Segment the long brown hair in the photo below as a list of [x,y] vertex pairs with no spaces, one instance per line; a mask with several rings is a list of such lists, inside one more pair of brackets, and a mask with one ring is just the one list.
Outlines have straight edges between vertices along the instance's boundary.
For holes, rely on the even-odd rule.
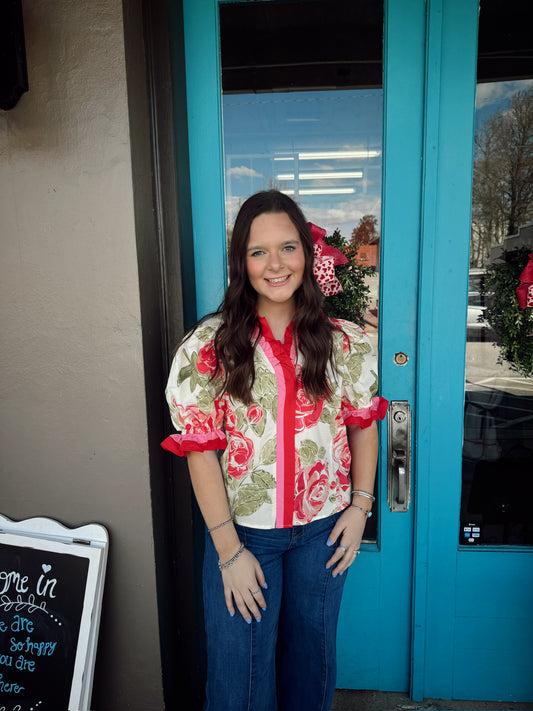
[[249,405],[252,401],[252,387],[255,376],[253,356],[257,341],[252,340],[256,330],[260,335],[261,329],[256,310],[257,294],[249,282],[246,265],[246,253],[251,225],[254,219],[264,213],[286,213],[298,231],[305,257],[303,281],[294,294],[296,310],[293,325],[293,332],[297,346],[303,357],[302,383],[308,397],[313,400],[331,395],[326,376],[327,365],[332,358],[333,339],[331,331],[339,329],[329,321],[323,310],[323,297],[313,274],[314,247],[310,230],[301,210],[291,198],[274,189],[257,193],[248,198],[241,207],[236,219],[228,253],[229,271],[229,284],[222,304],[218,311],[223,316],[214,341],[218,371],[223,373],[223,391]]

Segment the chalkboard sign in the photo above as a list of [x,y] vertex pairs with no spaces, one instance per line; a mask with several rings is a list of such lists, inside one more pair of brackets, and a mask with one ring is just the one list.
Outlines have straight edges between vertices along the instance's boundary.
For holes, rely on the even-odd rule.
[[58,522],[42,518],[16,522],[0,515],[0,711],[88,711],[90,700],[109,536],[104,527],[96,524],[68,530]]

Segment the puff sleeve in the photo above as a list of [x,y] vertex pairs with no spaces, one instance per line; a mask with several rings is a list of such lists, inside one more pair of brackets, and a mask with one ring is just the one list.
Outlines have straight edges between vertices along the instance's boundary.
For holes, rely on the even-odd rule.
[[228,444],[224,430],[224,412],[221,400],[217,394],[220,389],[220,378],[212,378],[216,365],[213,339],[216,329],[208,324],[201,325],[180,347],[173,360],[165,393],[172,421],[177,431],[162,442],[162,447],[180,456],[185,456],[187,452],[225,449]]
[[342,384],[342,414],[344,422],[347,426],[355,425],[365,428],[371,425],[373,421],[383,419],[386,415],[388,404],[387,400],[377,395],[378,383],[378,374],[377,359],[370,341],[365,333],[355,325],[346,321],[339,321],[338,324],[344,332],[342,340],[342,354],[338,360],[341,364]]

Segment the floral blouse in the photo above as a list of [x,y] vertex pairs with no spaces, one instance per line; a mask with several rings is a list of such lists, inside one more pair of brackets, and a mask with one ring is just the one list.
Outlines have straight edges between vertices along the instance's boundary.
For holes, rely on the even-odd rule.
[[214,336],[221,317],[214,316],[202,323],[178,350],[171,368],[166,393],[172,419],[179,434],[170,435],[161,446],[181,456],[190,451],[222,450],[221,463],[231,514],[236,523],[262,529],[291,527],[329,516],[348,506],[351,502],[350,457],[346,425],[369,426],[372,422],[385,416],[388,402],[377,396],[377,363],[372,347],[366,335],[352,322],[333,320],[343,330],[333,332],[334,368],[329,367],[327,375],[332,394],[330,399],[321,398],[315,405],[306,396],[301,384],[301,355],[296,350],[292,335],[292,324],[288,325],[283,344],[275,339],[266,319],[260,318],[261,333],[254,355],[255,379],[252,390],[254,404],[248,406],[225,393],[219,396],[221,377],[210,380],[215,368]]

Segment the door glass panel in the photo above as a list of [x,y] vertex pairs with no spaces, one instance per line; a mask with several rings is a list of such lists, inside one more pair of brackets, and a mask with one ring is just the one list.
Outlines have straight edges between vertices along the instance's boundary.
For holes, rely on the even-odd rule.
[[[353,263],[342,268],[347,278],[364,290],[366,307],[358,314],[351,301],[336,305],[344,310],[343,317],[361,323],[377,349],[379,290],[379,257],[381,214],[382,148],[382,43],[383,9],[372,0],[356,3],[351,0],[310,0],[306,2],[268,3],[224,3],[220,5],[226,217],[228,236],[240,205],[250,195],[260,190],[275,188],[293,197],[298,203],[309,221],[325,229],[334,246],[342,248]],[[365,539],[376,540],[377,515],[368,520]]]
[[461,545],[533,545],[533,521],[531,514],[533,483],[533,309],[518,307],[516,288],[533,246],[533,47],[527,23],[527,3],[514,0],[504,5],[481,0],[480,15],[470,266],[466,351],[465,406],[460,541]]

